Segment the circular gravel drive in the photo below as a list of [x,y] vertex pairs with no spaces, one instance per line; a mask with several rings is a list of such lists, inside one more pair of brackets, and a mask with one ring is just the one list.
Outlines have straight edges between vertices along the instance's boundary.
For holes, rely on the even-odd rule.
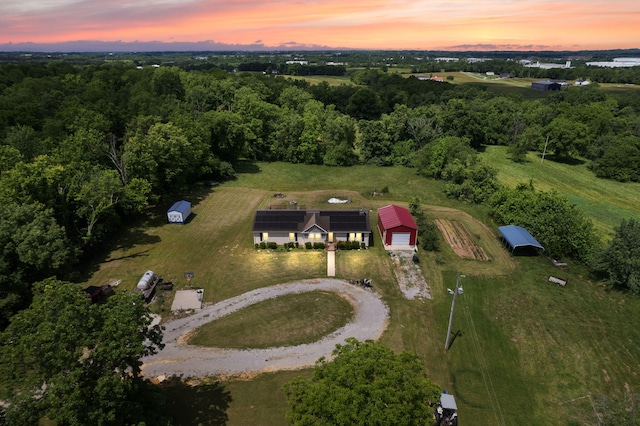
[[[237,375],[254,374],[271,371],[297,369],[314,365],[317,359],[323,356],[329,358],[336,345],[344,343],[347,338],[353,337],[359,340],[376,340],[381,336],[387,325],[389,312],[387,307],[378,294],[340,280],[332,279],[313,279],[258,289],[207,307],[193,315],[166,323],[163,341],[165,345],[164,349],[155,355],[143,358],[142,373],[148,377],[166,376],[199,377],[218,375]],[[353,321],[316,342],[297,346],[243,350],[201,347],[186,344],[187,337],[195,328],[256,303],[291,293],[302,293],[317,290],[334,291],[351,302],[355,312]]]

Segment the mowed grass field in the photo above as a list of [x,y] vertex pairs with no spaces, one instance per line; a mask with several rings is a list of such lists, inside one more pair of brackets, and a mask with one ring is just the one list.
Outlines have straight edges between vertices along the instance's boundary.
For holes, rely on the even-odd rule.
[[[375,292],[380,293],[390,308],[390,322],[380,341],[396,351],[411,350],[423,356],[429,376],[456,397],[462,424],[495,425],[560,425],[597,423],[593,403],[601,394],[616,398],[627,392],[640,393],[640,299],[617,292],[606,292],[575,264],[558,271],[545,257],[512,257],[500,246],[485,207],[458,203],[443,196],[442,183],[419,178],[412,169],[359,166],[346,169],[276,163],[244,164],[237,179],[210,190],[196,189],[183,197],[193,202],[194,218],[186,225],[166,225],[160,207],[158,217],[121,236],[118,243],[93,269],[87,284],[100,285],[111,279],[123,279],[120,289],[132,289],[144,270],[153,269],[182,288],[187,285],[183,272],[195,272],[191,284],[205,289],[205,302],[214,303],[259,287],[326,275],[326,259],[324,251],[255,251],[250,234],[254,209],[267,208],[270,204],[294,201],[309,208],[331,208],[326,201],[331,196],[351,198],[352,203],[342,207],[371,209],[371,225],[376,226],[376,208],[392,203],[406,206],[412,196],[419,196],[430,217],[461,221],[490,257],[490,261],[462,260],[446,245],[435,253],[420,253],[420,265],[431,287],[432,300],[406,300],[400,291],[392,270],[392,262],[374,231],[374,244],[369,250],[336,252],[337,278],[372,278]],[[281,386],[296,375],[311,375],[311,368],[296,372],[278,372],[191,387],[179,384],[163,387],[168,398],[167,412],[176,416],[176,424],[283,425],[287,404]],[[614,199],[615,186],[606,181],[593,183],[604,195],[587,190],[590,181],[586,174],[571,193],[590,202]],[[455,336],[449,351],[443,350],[452,300],[446,289],[454,286],[459,273],[465,291],[458,299],[453,326]],[[239,330],[270,330],[261,317],[246,311],[256,319],[231,318],[236,325],[220,324],[219,332],[231,336]],[[290,302],[314,308],[307,323],[300,321],[298,327],[315,330],[315,319],[323,307],[308,300]],[[577,173],[570,166],[559,165],[554,177],[561,181]],[[569,280],[567,287],[559,287],[545,280],[552,274]],[[170,293],[163,304],[151,303],[152,310],[168,315]],[[382,197],[370,197],[369,192],[388,185],[389,193]],[[280,307],[283,316],[301,317],[298,310]],[[505,183],[519,174],[516,164],[510,175],[500,174]],[[633,185],[627,192],[621,186],[621,197],[633,199]],[[631,201],[625,209],[637,215],[640,209]],[[486,151],[500,165],[499,153]],[[285,198],[274,198],[274,192],[281,192]]]
[[539,153],[529,153],[525,163],[515,163],[508,159],[506,147],[488,146],[484,152],[480,154],[483,160],[495,167],[498,171],[498,179],[504,184],[513,187],[519,183],[528,183],[531,179],[537,189],[547,191],[554,190],[564,195],[574,204],[594,221],[595,227],[605,234],[611,233],[614,227],[619,225],[622,219],[637,218],[640,211],[640,183],[622,183],[610,180],[598,179],[587,167],[587,162],[575,165],[569,165],[552,161],[546,158],[543,163]]

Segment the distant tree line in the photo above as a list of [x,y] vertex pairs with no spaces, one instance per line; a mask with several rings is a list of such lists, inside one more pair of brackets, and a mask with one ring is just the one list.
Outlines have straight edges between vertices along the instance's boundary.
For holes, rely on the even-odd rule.
[[[490,71],[496,75],[507,74],[513,77],[545,79],[570,80],[588,80],[599,83],[640,84],[640,66],[633,67],[611,68],[592,66],[588,66],[585,60],[572,61],[571,67],[547,68],[526,66],[517,61],[509,59],[496,59],[474,62],[468,62],[463,58],[458,61],[443,61],[433,60],[421,61],[411,67],[412,73],[427,73],[456,72],[460,71],[485,74]],[[555,59],[550,62],[565,64],[566,60],[559,62]],[[540,62],[546,62],[542,58]]]

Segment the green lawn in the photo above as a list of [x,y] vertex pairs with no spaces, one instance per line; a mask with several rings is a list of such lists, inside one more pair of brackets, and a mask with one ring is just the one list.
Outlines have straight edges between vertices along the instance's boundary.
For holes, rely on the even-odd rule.
[[[351,197],[348,207],[372,209],[371,224],[376,226],[376,208],[395,202],[404,205],[417,194],[432,217],[462,221],[492,259],[486,262],[461,260],[446,246],[436,253],[420,253],[420,263],[431,287],[432,300],[406,300],[397,287],[390,260],[374,231],[374,246],[365,251],[341,251],[336,254],[337,278],[370,278],[390,309],[390,322],[380,341],[398,352],[406,348],[423,356],[429,377],[456,396],[463,424],[502,425],[560,425],[597,423],[591,401],[599,395],[618,395],[628,390],[640,393],[640,299],[620,293],[603,291],[577,264],[563,270],[555,269],[546,258],[509,257],[495,240],[495,226],[488,217],[486,208],[457,203],[443,196],[442,183],[420,178],[411,169],[366,167],[338,168],[284,164],[244,164],[236,180],[211,190],[197,190],[183,197],[192,201],[195,215],[187,225],[166,225],[160,206],[158,217],[121,236],[107,256],[90,269],[91,277],[85,284],[102,284],[111,279],[123,279],[121,289],[132,289],[143,271],[151,268],[183,289],[187,285],[183,272],[195,272],[192,284],[204,288],[206,302],[216,302],[259,287],[326,275],[326,254],[321,251],[255,251],[250,232],[254,210],[274,203],[294,201],[310,208],[328,208],[327,197]],[[287,405],[281,386],[297,374],[310,375],[310,369],[297,372],[277,372],[190,387],[174,383],[163,385],[170,412],[175,414],[177,425],[206,424],[247,424],[283,424]],[[639,213],[638,186],[597,180],[584,167],[534,161],[520,165],[507,161],[500,149],[491,147],[482,155],[500,169],[500,179],[509,184],[534,178],[539,189],[555,188],[580,203],[604,230],[618,223],[600,212],[621,216]],[[464,293],[458,299],[453,327],[455,337],[448,353],[443,350],[452,298],[446,290],[453,287],[458,273],[464,273]],[[230,334],[263,322],[258,315],[248,321],[240,319],[243,310],[230,328],[218,333]],[[550,283],[544,278],[552,274],[570,280],[565,288]],[[171,292],[162,305],[152,303],[153,310],[167,315]],[[369,191],[389,187],[388,195],[372,198]],[[282,192],[285,198],[274,198],[274,192]],[[318,318],[312,312],[310,324]]]
[[314,342],[344,326],[352,319],[354,313],[352,305],[345,299],[334,293],[314,291],[300,294],[290,294],[256,304],[199,327],[188,343],[194,345],[215,347],[245,349],[300,345]]

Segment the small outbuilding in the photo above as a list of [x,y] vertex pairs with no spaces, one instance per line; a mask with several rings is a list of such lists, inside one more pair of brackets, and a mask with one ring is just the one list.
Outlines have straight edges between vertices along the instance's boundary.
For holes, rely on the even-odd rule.
[[191,203],[187,201],[182,200],[175,203],[172,206],[167,212],[167,218],[170,223],[184,224],[192,213],[191,208]]
[[515,254],[518,249],[518,253],[522,253],[544,251],[544,247],[524,228],[516,225],[500,226],[498,229],[505,244],[509,247],[511,252]]
[[389,250],[415,249],[417,242],[417,238],[418,228],[408,209],[393,205],[389,205],[378,209],[378,228],[385,248]]
[[561,85],[559,82],[551,81],[537,81],[531,83],[531,88],[535,90],[544,91],[557,91],[561,90]]

